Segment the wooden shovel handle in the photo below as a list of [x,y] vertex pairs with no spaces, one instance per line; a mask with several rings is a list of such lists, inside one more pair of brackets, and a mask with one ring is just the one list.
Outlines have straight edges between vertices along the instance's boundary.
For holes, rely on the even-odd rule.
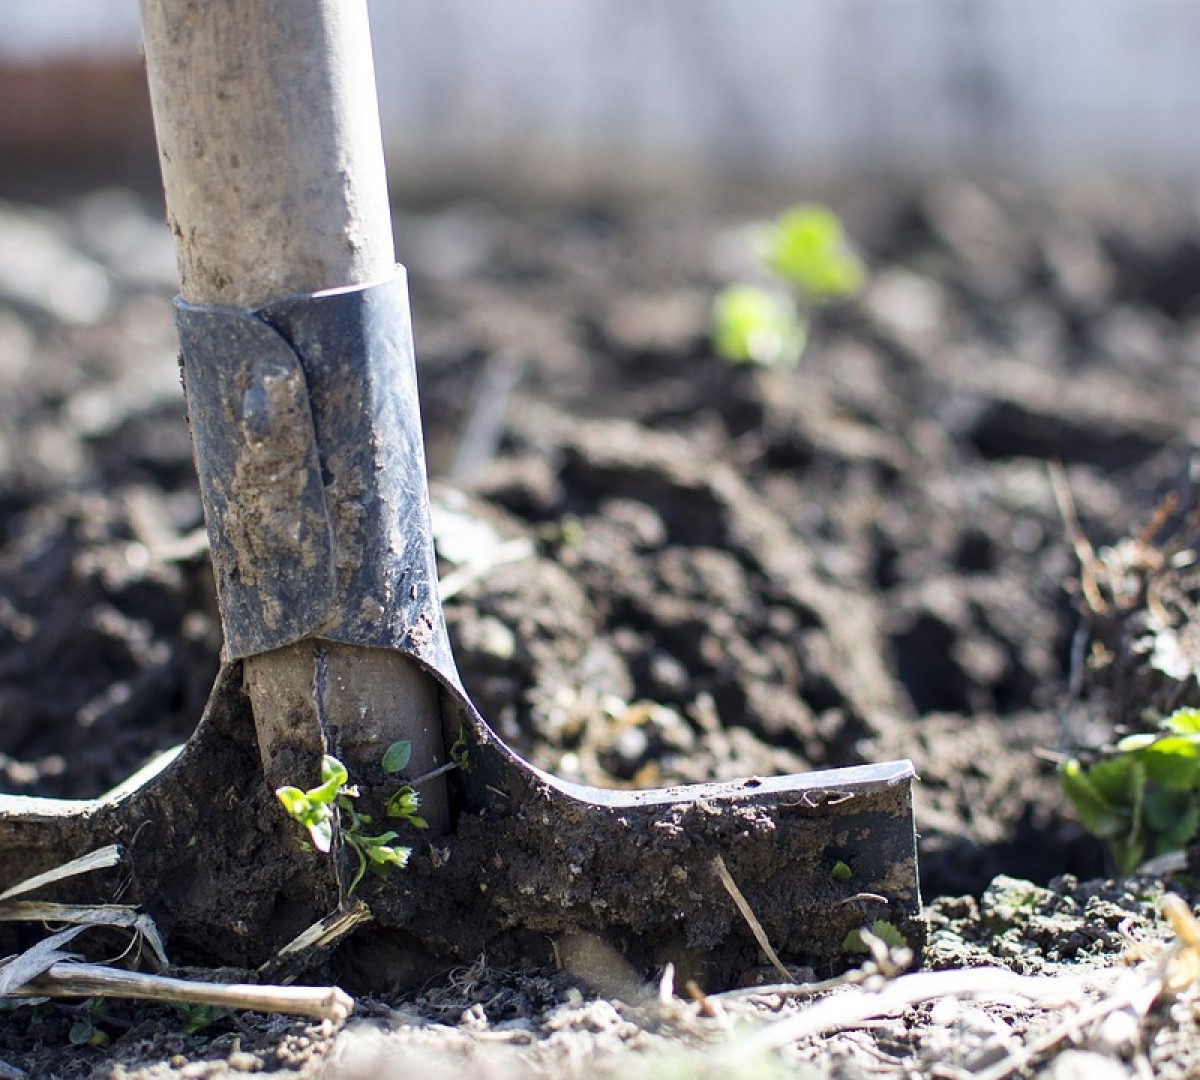
[[143,35],[169,221],[174,237],[183,298],[192,303],[253,307],[284,294],[363,284],[387,275],[395,259],[365,0],[141,0]]
[[[140,0],[148,73],[167,207],[180,273],[182,298],[192,304],[253,308],[285,295],[367,284],[391,275],[394,264],[393,240],[365,0]],[[430,678],[400,654],[304,640],[245,660],[245,672],[266,779],[274,786],[311,780],[322,750],[337,749],[352,766],[376,766],[390,741],[409,740],[415,774],[437,769],[445,760],[437,689]],[[446,782],[441,778],[422,789],[422,809],[433,835],[446,830]],[[327,733],[338,732],[338,746],[327,745]]]

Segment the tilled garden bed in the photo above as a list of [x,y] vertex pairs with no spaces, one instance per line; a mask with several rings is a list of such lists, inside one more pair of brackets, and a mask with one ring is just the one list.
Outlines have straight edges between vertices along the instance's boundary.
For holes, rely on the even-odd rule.
[[[1177,519],[1191,507],[1200,304],[1200,220],[1188,201],[1168,193],[1102,189],[1053,197],[953,182],[896,195],[853,191],[836,199],[870,269],[863,293],[818,313],[810,346],[794,372],[729,365],[707,340],[710,303],[721,285],[754,274],[743,210],[642,204],[511,212],[478,203],[397,216],[397,244],[410,269],[422,392],[448,619],[465,685],[499,733],[533,762],[567,777],[608,786],[650,786],[911,757],[917,765],[923,889],[933,904],[932,966],[991,963],[1029,972],[1116,961],[1132,937],[1159,937],[1150,884],[1078,885],[1105,873],[1101,849],[1072,822],[1054,771],[1067,737],[1100,742],[1132,707],[1107,682],[1092,688],[1079,632],[1078,570],[1050,473],[1061,464],[1085,535],[1099,546],[1136,531],[1171,492]],[[153,211],[127,192],[104,191],[50,209],[0,206],[0,791],[74,797],[97,795],[192,730],[216,670],[219,626],[174,357],[170,244]],[[280,1023],[226,1021],[194,1038],[167,1011],[111,1009],[108,1050],[68,1047],[65,1015],[15,1009],[0,1024],[0,1057],[42,1075],[207,1075],[231,1068],[322,1070],[325,1056],[364,1061],[380,1047],[507,1075],[520,1068],[560,1075],[630,1075],[635,1051],[654,1069],[702,1067],[660,1059],[726,1038],[734,1019],[795,1007],[750,997],[703,1005],[636,1005],[580,987],[565,973],[497,972],[483,962],[444,985],[375,1005],[372,1029],[339,1036]],[[813,1074],[979,1069],[1047,1020],[1042,1012],[964,1006],[949,1020],[935,1007],[797,1051]],[[1158,1012],[1143,1047],[1164,1071],[1188,1069],[1187,1012]],[[1136,1057],[1134,1044],[1098,1048],[1114,1070]],[[1173,705],[1200,696],[1187,679],[1170,690]]]

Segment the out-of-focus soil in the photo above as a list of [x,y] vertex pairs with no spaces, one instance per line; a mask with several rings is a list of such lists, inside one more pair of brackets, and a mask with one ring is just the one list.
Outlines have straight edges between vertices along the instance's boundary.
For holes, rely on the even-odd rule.
[[[1100,849],[1070,820],[1053,772],[1065,735],[1097,743],[1119,722],[1112,688],[1068,694],[1080,654],[1075,564],[1049,474],[1061,462],[1085,534],[1099,546],[1135,530],[1169,491],[1190,507],[1195,402],[1200,399],[1200,218],[1190,202],[1169,193],[1102,189],[1050,198],[1015,189],[949,183],[902,194],[851,192],[836,199],[871,271],[862,295],[818,312],[810,345],[795,372],[729,366],[714,355],[707,337],[709,305],[721,284],[755,275],[745,211],[644,204],[514,212],[479,203],[397,215],[397,243],[411,275],[421,386],[449,623],[463,680],[496,730],[535,764],[592,784],[646,786],[912,757],[921,776],[917,805],[925,895],[944,898],[934,908],[933,964],[1045,965],[1119,956],[1119,924],[1158,934],[1143,890],[1074,884],[1104,873]],[[174,355],[170,243],[153,210],[123,191],[102,191],[52,209],[0,206],[0,791],[75,797],[99,794],[194,726],[216,669],[220,633]],[[375,1009],[380,1025],[408,1032],[398,1053],[421,1053],[427,1034],[448,1059],[494,1041],[527,1047],[500,1065],[472,1050],[479,1070],[537,1069],[581,1076],[593,1042],[616,1076],[624,1053],[716,1038],[724,1029],[697,1018],[651,1021],[617,1001],[583,996],[566,975],[493,972],[482,965],[441,989]],[[354,1055],[332,1035],[274,1021],[190,1041],[166,1013],[114,1010],[114,1054],[64,1049],[60,1013],[29,1027],[27,1007],[0,1026],[0,1057],[52,1075],[178,1075],[240,1067],[318,1070],[321,1054]],[[865,1040],[899,1068],[919,1069],[945,1056],[930,1028],[905,1027]],[[1006,921],[989,917],[987,887],[998,873],[1051,885]],[[859,1076],[870,1054],[847,1034],[807,1068]],[[1018,1040],[1035,1020],[987,1015]]]

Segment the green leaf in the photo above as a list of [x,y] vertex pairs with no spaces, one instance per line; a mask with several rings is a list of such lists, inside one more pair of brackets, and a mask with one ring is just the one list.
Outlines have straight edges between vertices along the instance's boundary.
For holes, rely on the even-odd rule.
[[767,240],[765,259],[768,268],[803,293],[816,300],[853,294],[861,287],[864,275],[861,263],[848,248],[840,219],[826,208],[815,206],[800,206],[788,211],[778,219]]
[[460,726],[456,739],[450,749],[449,755],[452,761],[461,769],[465,770],[469,768],[468,755],[469,751],[465,726]]
[[321,767],[321,781],[323,786],[331,782],[336,782],[340,786],[347,783],[349,778],[346,767],[336,758],[327,754],[322,756]]
[[1162,721],[1162,728],[1181,735],[1190,734],[1200,734],[1200,709],[1194,708],[1182,708],[1174,712]]
[[394,774],[403,770],[409,763],[412,753],[412,743],[408,740],[400,740],[392,743],[385,752],[382,759],[382,769],[389,774]]
[[305,793],[311,803],[322,806],[328,806],[334,804],[338,799],[340,787],[336,780],[332,780],[310,789]]
[[1186,848],[1200,832],[1200,802],[1192,791],[1182,792],[1153,787],[1147,793],[1145,801],[1145,819],[1150,835],[1151,855],[1157,855]]
[[1116,751],[1121,754],[1130,754],[1139,752],[1152,745],[1161,736],[1151,732],[1143,732],[1130,735],[1123,738],[1116,744]]
[[751,285],[737,284],[723,289],[714,300],[712,314],[712,336],[715,349],[722,358],[733,363],[752,363],[783,368],[792,367],[798,362],[807,338],[807,329],[792,300]]
[[368,861],[364,852],[360,844],[355,841],[355,838],[349,837],[351,849],[353,850],[357,858],[358,863],[356,872],[352,879],[348,889],[348,894],[353,894],[356,889],[361,882],[364,876],[368,866]]
[[333,833],[332,820],[328,815],[319,819],[307,823],[309,833],[314,847],[322,853],[327,853],[331,850]]
[[381,867],[392,866],[403,868],[407,865],[411,852],[411,848],[399,846],[383,846],[370,849],[369,853],[373,862]]
[[838,860],[831,869],[831,876],[835,881],[842,882],[848,881],[852,876],[852,871],[850,866],[842,860]]
[[85,1020],[78,1020],[71,1025],[68,1034],[68,1039],[71,1044],[76,1046],[93,1045],[100,1045],[93,1043],[93,1038],[99,1033],[93,1024]]
[[1138,796],[1138,790],[1144,779],[1141,768],[1135,755],[1124,754],[1099,759],[1087,769],[1087,778],[1101,796],[1112,806],[1119,809],[1132,807]]
[[1101,794],[1092,780],[1090,769],[1086,774],[1078,761],[1073,758],[1063,764],[1059,771],[1063,789],[1084,828],[1097,837],[1106,839],[1117,835],[1129,827],[1128,815],[1124,814]]
[[389,799],[386,805],[386,812],[390,817],[408,818],[420,809],[420,795],[411,785],[404,785],[395,792]]
[[877,919],[872,923],[871,932],[885,943],[890,948],[896,948],[907,947],[908,941],[898,928],[891,922],[881,919]]
[[1133,874],[1145,858],[1145,844],[1140,832],[1131,832],[1127,834],[1113,837],[1109,839],[1109,845],[1118,873],[1122,875]]
[[187,1006],[176,1004],[175,1008],[182,1020],[185,1033],[189,1035],[195,1035],[211,1026],[216,1022],[229,1016],[229,1010],[221,1007],[209,1005],[201,1005]]
[[400,833],[393,831],[388,831],[376,836],[359,836],[355,838],[366,848],[385,845],[398,838]]
[[291,786],[284,786],[276,789],[276,795],[286,811],[293,819],[303,823],[307,815],[311,812],[312,804],[306,794],[299,789]]
[[305,792],[311,801],[320,804],[328,804],[333,803],[348,780],[348,772],[342,763],[330,755],[324,755],[321,764],[321,784]]
[[1144,767],[1148,779],[1171,790],[1186,791],[1195,787],[1200,771],[1200,746],[1192,737],[1184,735],[1168,735],[1155,740],[1139,751],[1138,756]]
[[[907,947],[908,943],[906,938],[894,924],[886,920],[876,919],[868,930],[890,948],[896,948]],[[848,933],[842,943],[842,951],[848,953],[869,953],[870,951],[863,938],[862,932],[858,927]]]

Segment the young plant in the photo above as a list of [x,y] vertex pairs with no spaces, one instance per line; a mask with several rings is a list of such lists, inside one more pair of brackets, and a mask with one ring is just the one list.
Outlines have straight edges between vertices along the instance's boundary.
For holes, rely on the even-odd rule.
[[1119,741],[1114,750],[1086,766],[1076,759],[1067,760],[1060,768],[1061,783],[1080,821],[1089,832],[1106,841],[1118,873],[1132,874],[1145,859],[1187,847],[1200,835],[1200,709],[1181,709],[1162,720],[1158,732],[1132,734]]
[[99,1025],[108,1019],[107,1004],[104,998],[90,998],[79,1009],[77,1018],[72,1024],[68,1033],[68,1040],[72,1045],[99,1048],[106,1047],[110,1041],[109,1036]]
[[394,843],[400,835],[391,830],[374,835],[367,831],[374,821],[370,815],[359,813],[353,802],[360,795],[357,787],[350,785],[346,767],[332,755],[323,755],[319,785],[306,791],[290,786],[278,788],[276,794],[289,816],[307,829],[314,848],[323,853],[330,852],[336,830],[355,855],[358,865],[348,891],[352,894],[369,870],[384,878],[393,866],[404,868],[412,850]]
[[449,751],[450,760],[459,769],[465,771],[470,769],[468,740],[465,727],[460,726],[457,736]]
[[726,361],[787,368],[797,364],[807,340],[809,319],[819,303],[853,294],[861,287],[864,275],[862,263],[848,246],[841,222],[830,210],[816,206],[799,206],[786,212],[762,234],[759,245],[759,260],[772,283],[770,288],[737,282],[719,292],[713,303],[712,334],[715,349]]
[[785,212],[765,237],[765,262],[770,271],[789,284],[807,305],[851,295],[861,288],[864,276],[862,263],[849,247],[841,221],[831,210],[817,206],[800,206]]
[[753,285],[740,283],[726,287],[715,298],[713,306],[713,341],[718,354],[730,363],[753,363],[771,367],[790,368],[798,362],[807,340],[807,329],[790,297]]
[[218,1006],[203,1004],[190,1005],[174,1004],[173,1006],[180,1018],[185,1034],[190,1035],[196,1035],[206,1030],[218,1022],[226,1019],[232,1015],[228,1009]]
[[[386,812],[389,817],[402,819],[418,829],[424,829],[428,827],[427,821],[418,813],[420,806],[420,795],[412,785],[404,784],[393,793],[386,803]],[[392,743],[383,757],[382,766],[385,772],[391,775],[401,772],[407,765],[411,757],[411,743],[407,741]]]
[[[875,919],[868,931],[891,949],[907,948],[908,943],[902,932],[891,922],[881,919]],[[850,954],[857,953],[869,954],[871,950],[860,928],[855,928],[847,934],[842,944],[843,952]]]

